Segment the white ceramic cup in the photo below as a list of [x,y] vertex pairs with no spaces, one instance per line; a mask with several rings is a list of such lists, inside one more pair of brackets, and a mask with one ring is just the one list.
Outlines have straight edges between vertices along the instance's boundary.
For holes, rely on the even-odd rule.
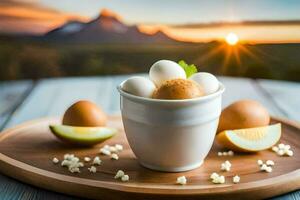
[[168,100],[145,98],[129,94],[121,89],[124,82],[117,88],[120,94],[120,104],[124,129],[129,143],[140,164],[148,168],[161,171],[174,172],[185,171],[200,167],[212,146],[215,137],[221,110],[221,104],[222,94],[225,89],[221,83],[217,92],[209,95],[197,98],[182,100]]

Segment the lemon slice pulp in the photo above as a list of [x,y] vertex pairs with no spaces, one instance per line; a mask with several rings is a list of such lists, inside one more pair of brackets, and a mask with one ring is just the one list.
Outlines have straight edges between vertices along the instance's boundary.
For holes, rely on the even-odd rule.
[[110,138],[116,134],[118,132],[117,129],[108,127],[79,127],[63,125],[50,125],[50,129],[54,135],[63,140],[71,143],[75,143],[81,145],[91,145],[99,143],[105,140]]
[[268,126],[252,128],[245,129],[231,130],[227,130],[223,131],[217,135],[217,141],[225,147],[235,151],[248,152],[254,152],[259,151],[270,148],[278,142],[281,136],[281,124],[279,123],[277,124]]

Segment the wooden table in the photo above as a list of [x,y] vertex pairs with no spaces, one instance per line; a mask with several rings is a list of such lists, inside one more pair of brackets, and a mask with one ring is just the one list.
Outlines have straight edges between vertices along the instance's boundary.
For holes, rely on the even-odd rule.
[[[88,99],[97,103],[108,113],[113,114],[119,113],[119,94],[117,93],[116,86],[130,76],[106,76],[104,77],[88,77],[53,79],[45,79],[37,81],[24,81],[0,82],[0,130],[10,127],[28,120],[48,116],[57,116],[62,115],[65,109],[73,102],[80,99]],[[267,107],[270,113],[275,116],[287,118],[300,122],[300,83],[266,80],[256,80],[241,78],[219,77],[219,80],[225,85],[226,89],[223,99],[223,107],[238,99],[248,98],[257,100]],[[0,174],[0,199],[73,199],[75,198],[37,188],[17,181],[6,176]],[[272,199],[287,199],[300,200],[300,190]]]

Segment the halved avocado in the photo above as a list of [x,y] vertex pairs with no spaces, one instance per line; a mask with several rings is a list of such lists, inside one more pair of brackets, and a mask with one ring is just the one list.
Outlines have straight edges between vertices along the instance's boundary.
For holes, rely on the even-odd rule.
[[66,142],[79,145],[94,145],[98,143],[102,142],[110,138],[116,134],[118,133],[117,129],[108,127],[80,127],[64,125],[50,125],[49,127],[53,134],[60,139]]

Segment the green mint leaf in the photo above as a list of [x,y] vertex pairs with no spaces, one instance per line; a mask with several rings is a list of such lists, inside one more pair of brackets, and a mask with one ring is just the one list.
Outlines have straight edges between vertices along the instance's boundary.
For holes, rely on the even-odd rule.
[[178,63],[184,70],[186,74],[187,78],[188,78],[195,73],[196,73],[198,72],[197,67],[193,64],[188,65],[184,60],[180,60]]

